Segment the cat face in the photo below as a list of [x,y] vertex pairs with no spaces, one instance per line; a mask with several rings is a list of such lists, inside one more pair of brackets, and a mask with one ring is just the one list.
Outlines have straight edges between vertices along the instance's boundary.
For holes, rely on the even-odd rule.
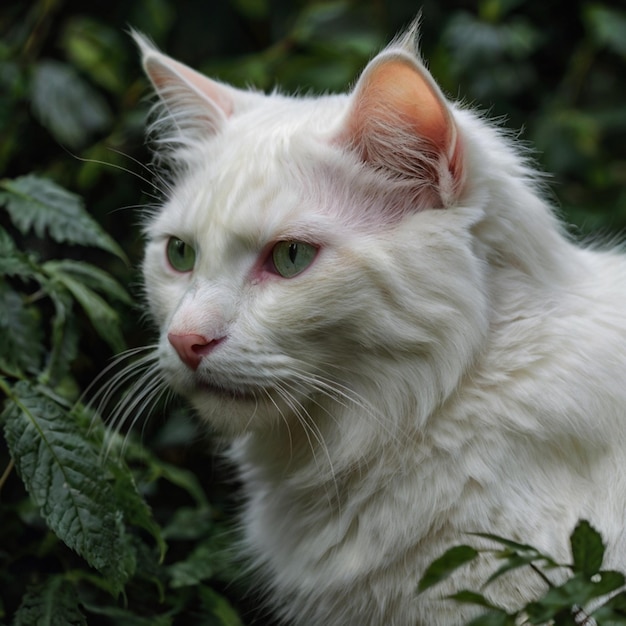
[[463,147],[450,111],[434,82],[404,43],[381,54],[366,69],[354,92],[347,96],[298,99],[236,90],[208,79],[160,53],[138,38],[144,54],[144,65],[164,106],[158,129],[175,178],[167,203],[146,224],[147,244],[143,269],[150,310],[160,329],[159,364],[168,381],[223,433],[234,434],[333,412],[329,405],[371,404],[384,387],[392,403],[402,403],[416,386],[424,416],[453,388],[484,333],[485,305],[481,262],[476,257],[468,234],[476,218],[475,211],[454,206],[464,190]]

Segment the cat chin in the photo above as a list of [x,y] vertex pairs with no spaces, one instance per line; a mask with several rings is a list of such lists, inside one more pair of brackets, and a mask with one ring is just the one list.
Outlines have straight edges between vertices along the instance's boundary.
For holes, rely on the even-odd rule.
[[203,384],[195,391],[187,396],[198,415],[222,435],[235,437],[263,427],[276,421],[277,407],[269,399],[263,391],[255,392],[223,388],[208,384]]

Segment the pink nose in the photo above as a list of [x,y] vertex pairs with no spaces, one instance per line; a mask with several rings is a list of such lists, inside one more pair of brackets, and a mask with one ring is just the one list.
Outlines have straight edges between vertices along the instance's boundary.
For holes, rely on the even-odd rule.
[[209,353],[222,339],[210,339],[202,335],[196,334],[179,334],[169,333],[167,338],[176,351],[179,357],[187,366],[193,370],[197,369],[203,357]]

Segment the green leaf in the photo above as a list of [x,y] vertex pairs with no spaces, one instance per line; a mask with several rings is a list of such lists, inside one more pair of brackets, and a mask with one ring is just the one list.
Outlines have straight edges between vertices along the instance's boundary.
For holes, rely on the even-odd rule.
[[150,482],[161,478],[182,489],[189,494],[199,508],[204,509],[209,507],[208,500],[200,482],[194,473],[188,470],[166,462],[161,459],[146,448],[136,443],[129,439],[127,439],[124,446],[125,451],[125,455],[129,462],[136,461],[146,464]]
[[87,622],[78,605],[78,596],[75,588],[61,576],[52,576],[43,584],[29,588],[22,600],[21,604],[14,617],[13,626],[86,626]]
[[95,266],[86,262],[67,259],[48,261],[42,265],[42,269],[51,275],[59,279],[63,282],[63,277],[70,277],[71,279],[78,280],[92,289],[103,293],[126,304],[132,304],[132,300],[128,293],[110,274]]
[[124,532],[121,513],[116,505],[116,499],[94,449],[89,445],[85,434],[81,432],[71,414],[27,383],[21,381],[15,387],[3,415],[5,436],[17,469],[33,501],[39,508],[44,519],[57,536],[80,555],[93,567],[106,576],[119,591],[134,570],[134,556]]
[[31,174],[14,179],[5,179],[0,182],[0,204],[3,204],[9,213],[14,225],[24,234],[32,229],[38,237],[43,238],[46,232],[57,242],[93,246],[109,251],[125,261],[126,256],[118,245],[85,210],[82,199],[51,181]]
[[207,623],[211,624],[216,624],[216,626],[244,626],[239,616],[228,601],[228,600],[209,587],[203,585],[199,587],[198,592],[203,610],[203,612],[208,614],[217,619],[217,623],[212,620]]
[[481,594],[468,590],[463,590],[449,596],[447,597],[461,603],[477,605],[486,608],[500,611],[501,609],[495,606]]
[[622,592],[613,597],[607,602],[605,606],[610,606],[614,610],[626,616],[626,592],[622,591]]
[[613,8],[599,4],[591,4],[585,7],[584,16],[596,42],[610,49],[621,56],[626,57],[626,12]]
[[233,565],[231,547],[232,531],[215,524],[212,533],[202,541],[197,544],[189,556],[182,561],[177,562],[168,567],[168,573],[170,577],[170,587],[177,588],[193,586],[212,578],[228,579],[233,572]]
[[13,276],[17,276],[24,279],[36,278],[39,274],[39,269],[36,265],[32,257],[19,250],[8,232],[0,226],[0,275]]
[[55,283],[48,281],[48,294],[54,305],[55,312],[51,324],[51,348],[48,358],[45,371],[39,378],[40,383],[56,387],[70,372],[70,366],[78,354],[79,334],[71,316],[72,304],[72,298],[66,289],[54,289]]
[[119,29],[108,26],[101,21],[92,18],[85,15],[69,17],[65,22],[61,38],[61,44],[67,54],[69,60],[93,81],[112,92],[121,96],[127,86],[126,77],[120,72],[120,68],[123,63],[125,51],[123,34]]
[[268,0],[233,0],[233,4],[238,11],[248,19],[261,19],[267,17],[269,10],[269,5]]
[[471,535],[490,540],[510,549],[516,553],[520,554],[535,555],[536,560],[542,559],[556,565],[550,557],[540,552],[533,546],[516,542],[512,540],[500,537],[500,536],[488,533],[470,533]]
[[60,283],[64,285],[82,307],[99,336],[110,345],[114,352],[122,352],[125,348],[125,342],[121,333],[120,320],[118,313],[99,295],[80,281],[68,274],[59,272],[53,276]]
[[82,147],[94,134],[103,132],[109,128],[112,122],[112,116],[105,99],[85,81],[81,77],[71,65],[52,60],[42,60],[35,67],[31,87],[31,102],[33,112],[43,126],[47,128],[59,142],[75,149]]
[[468,622],[467,626],[515,626],[517,622],[516,621],[515,616],[512,616],[501,610],[492,610]]
[[547,621],[554,618],[563,611],[571,611],[574,606],[585,606],[590,600],[604,596],[624,585],[624,576],[618,572],[607,571],[602,573],[598,580],[594,578],[595,582],[588,579],[585,575],[581,574],[574,576],[558,587],[552,588],[539,600],[528,605],[526,611],[532,624],[542,624]]
[[[117,505],[122,512],[127,525],[136,526],[148,532],[154,539],[158,547],[160,561],[164,556],[167,548],[159,525],[155,522],[150,508],[139,492],[132,472],[122,459],[107,455],[104,461],[106,471],[110,473],[113,478],[113,489]],[[78,423],[80,428],[89,434],[89,440],[95,450],[102,450],[107,436],[106,427],[98,414],[81,404],[76,404],[71,411]]]
[[449,577],[454,571],[473,560],[478,554],[477,550],[468,545],[461,545],[450,548],[440,557],[431,563],[431,564],[426,570],[418,584],[418,591],[422,592]]
[[591,599],[603,596],[613,592],[623,587],[626,582],[625,576],[621,572],[606,570],[594,575],[590,585],[592,585],[589,591],[589,599]]
[[117,503],[123,512],[125,521],[130,525],[141,528],[148,532],[156,542],[159,553],[159,558],[162,562],[165,555],[167,547],[159,525],[155,521],[148,505],[139,493],[131,471],[123,463],[110,460],[107,467],[115,477],[114,490]]
[[593,612],[592,615],[601,626],[612,626],[616,624],[626,625],[626,592],[621,592],[621,593],[611,598],[602,606]]
[[110,619],[104,623],[113,624],[116,626],[172,626],[174,620],[168,615],[156,615],[142,616],[128,608],[84,602],[85,608],[91,613],[95,615],[101,615]]
[[605,548],[600,534],[585,520],[581,520],[577,525],[570,538],[571,549],[573,558],[573,571],[577,573],[579,572],[589,578],[595,574],[600,570],[604,556]]
[[212,512],[210,508],[206,506],[196,508],[188,507],[182,507],[177,509],[168,523],[163,530],[164,537],[169,540],[184,541],[196,541],[207,535],[214,524],[212,517]]
[[40,314],[36,307],[25,305],[22,296],[0,279],[0,371],[15,377],[22,377],[26,372],[35,374],[42,365],[43,349],[43,341]]
[[529,565],[534,562],[542,559],[542,557],[534,553],[521,555],[514,553],[506,558],[506,562],[491,575],[484,584],[485,587],[506,573],[518,568]]

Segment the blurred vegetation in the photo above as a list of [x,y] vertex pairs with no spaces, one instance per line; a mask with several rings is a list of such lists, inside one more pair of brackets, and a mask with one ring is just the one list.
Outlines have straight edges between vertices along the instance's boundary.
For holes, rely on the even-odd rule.
[[[116,249],[80,245],[41,229],[22,227],[18,211],[0,209],[0,227],[35,266],[51,272],[53,259],[88,262],[130,289],[133,303],[114,299],[116,338],[107,337],[74,294],[60,296],[49,281],[43,294],[76,303],[67,325],[73,348],[61,381],[45,380],[46,388],[71,404],[108,363],[114,347],[143,345],[154,338],[144,323],[137,271],[141,253],[138,205],[154,202],[144,138],[148,88],[127,30],[131,26],[149,35],[167,53],[204,72],[236,85],[304,92],[340,91],[353,82],[368,59],[422,10],[422,50],[433,73],[447,93],[500,118],[533,148],[538,163],[552,175],[552,191],[560,211],[578,235],[621,235],[626,225],[626,8],[619,2],[503,0],[421,0],[308,1],[304,0],[132,0],[127,2],[62,0],[4,1],[0,9],[0,178],[6,195],[18,181],[40,191],[45,179],[82,197],[88,212],[117,245]],[[74,578],[90,623],[147,623],[237,624],[225,597],[240,608],[245,623],[253,623],[254,598],[242,599],[232,581],[238,578],[218,558],[216,526],[228,525],[231,501],[223,485],[228,474],[211,454],[211,444],[182,410],[169,409],[136,426],[142,442],[129,444],[128,462],[139,492],[148,502],[169,546],[164,563],[153,562],[153,585],[126,586],[126,597],[106,599],[86,574]],[[0,570],[4,573],[0,617],[6,623],[29,623],[36,585],[46,585],[46,576],[78,567],[37,515],[11,465],[8,449],[0,449],[0,467],[9,469],[0,481]],[[40,360],[53,347],[59,301],[33,302],[34,280],[5,269],[0,291],[16,293],[30,312],[24,323],[47,346],[29,355]],[[66,579],[49,578],[48,597],[71,598]],[[21,376],[4,368],[0,379],[12,384]],[[270,623],[261,615],[255,623]]]

